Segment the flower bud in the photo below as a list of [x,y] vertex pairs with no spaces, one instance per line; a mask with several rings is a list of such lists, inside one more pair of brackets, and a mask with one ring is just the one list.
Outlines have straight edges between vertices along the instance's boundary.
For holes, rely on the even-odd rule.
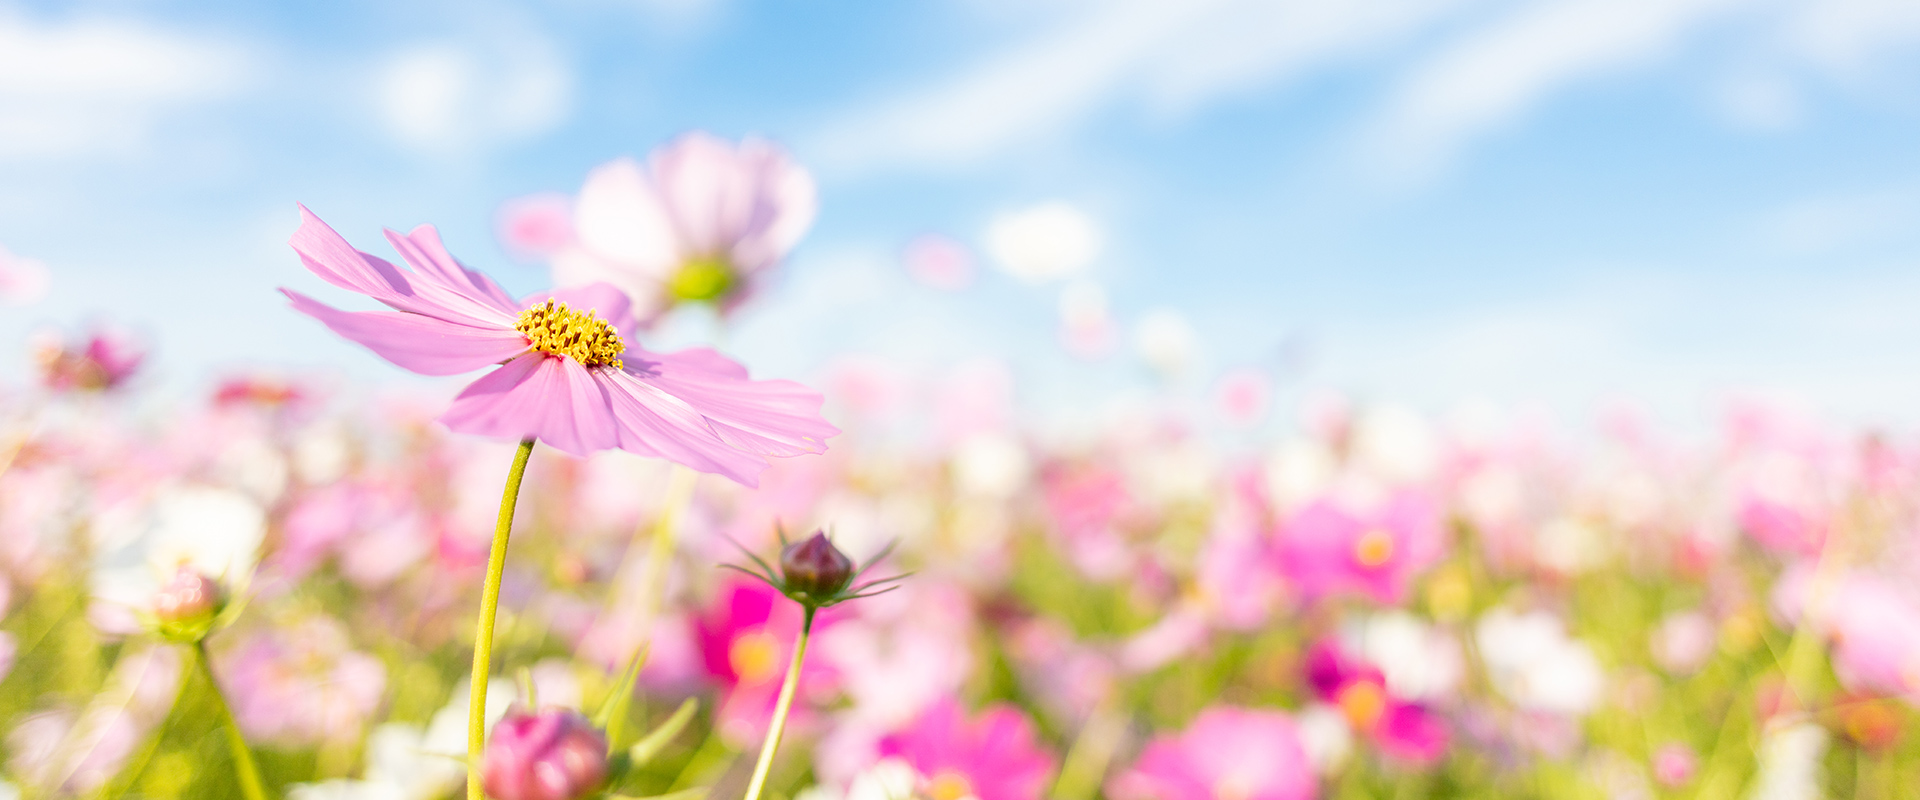
[[531,713],[516,707],[496,724],[481,759],[482,784],[488,796],[502,800],[574,800],[588,796],[602,787],[608,776],[608,741],[602,732],[594,728],[584,716],[572,709],[550,708]]
[[188,565],[182,565],[154,597],[152,603],[153,614],[163,636],[182,641],[196,641],[205,636],[224,603],[223,592],[218,583]]
[[811,538],[785,546],[781,554],[781,572],[788,592],[804,592],[809,598],[823,599],[832,597],[847,587],[855,573],[853,561],[834,546],[822,532],[816,532]]

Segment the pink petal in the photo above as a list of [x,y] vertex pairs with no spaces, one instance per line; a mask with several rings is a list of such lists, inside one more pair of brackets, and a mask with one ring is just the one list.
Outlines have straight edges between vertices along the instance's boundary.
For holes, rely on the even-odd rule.
[[586,285],[555,289],[531,294],[520,300],[517,307],[523,309],[544,303],[549,298],[566,303],[571,309],[583,311],[589,310],[596,311],[599,318],[610,322],[623,337],[636,335],[639,325],[631,311],[632,305],[626,294],[611,284],[604,282],[595,282]]
[[607,383],[613,409],[621,427],[620,448],[637,454],[662,457],[699,471],[723,475],[750,488],[757,487],[759,473],[768,466],[764,458],[732,446],[713,431],[706,418],[685,401],[626,371],[600,370],[595,375]]
[[472,371],[510,359],[528,349],[527,339],[515,330],[473,327],[418,314],[399,312],[348,312],[335,309],[294,291],[283,289],[294,309],[317,319],[337,334],[361,344],[398,366],[424,375],[453,375]]
[[622,158],[597,167],[587,177],[575,205],[575,229],[580,242],[590,250],[642,275],[663,279],[682,259],[683,247],[664,206],[640,165],[630,158]]
[[404,273],[387,261],[356,250],[342,237],[305,207],[300,206],[303,223],[289,241],[309,270],[336,286],[365,294],[393,308],[475,327],[512,327],[512,310],[498,306],[471,285],[450,284],[434,273]]
[[757,200],[752,179],[743,166],[732,144],[704,132],[694,132],[677,139],[654,153],[651,164],[658,190],[685,244],[684,250],[696,254],[720,254],[745,232],[754,215]]
[[818,206],[817,188],[811,175],[770,142],[750,138],[740,144],[741,158],[756,185],[757,204],[753,218],[731,250],[735,266],[743,272],[751,273],[766,269],[781,260],[800,240],[814,221]]
[[795,382],[775,380],[750,381],[744,368],[710,349],[698,348],[662,355],[629,349],[626,371],[689,403],[711,422],[714,431],[732,445],[763,456],[782,457],[824,452],[826,440],[840,431],[821,417],[822,395]]
[[620,446],[618,431],[607,393],[587,368],[569,359],[530,351],[475,381],[458,395],[440,421],[453,431],[509,440],[535,438],[559,450],[580,456]]
[[519,310],[510,295],[488,277],[461,264],[447,251],[434,226],[422,224],[404,237],[391,230],[385,231],[386,238],[417,272],[430,275],[456,290],[472,289],[472,296],[487,301],[500,310],[511,314]]

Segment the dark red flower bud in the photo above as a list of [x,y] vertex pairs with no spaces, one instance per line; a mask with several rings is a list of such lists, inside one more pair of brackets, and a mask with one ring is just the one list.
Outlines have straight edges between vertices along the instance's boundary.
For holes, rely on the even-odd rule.
[[516,707],[495,724],[481,760],[482,785],[487,795],[500,800],[579,800],[601,789],[608,777],[607,737],[581,714],[570,709],[548,708],[532,714]]
[[785,546],[781,554],[781,570],[787,592],[803,592],[810,598],[821,600],[832,597],[847,588],[854,575],[854,562],[836,548],[823,532],[816,532],[811,538]]

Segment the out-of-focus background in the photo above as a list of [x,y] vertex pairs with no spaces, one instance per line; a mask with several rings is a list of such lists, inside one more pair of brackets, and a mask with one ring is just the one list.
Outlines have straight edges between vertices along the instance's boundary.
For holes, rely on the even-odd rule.
[[[758,373],[809,378],[852,354],[930,372],[981,357],[1005,360],[1035,413],[1069,415],[1160,382],[1199,396],[1234,369],[1269,375],[1283,399],[1326,388],[1440,408],[1466,403],[1578,418],[1627,400],[1666,418],[1699,418],[1733,395],[1774,394],[1865,424],[1911,419],[1920,395],[1920,5],[1907,0],[1355,0],[1351,2],[1094,2],[1086,0],[802,4],[732,0],[264,4],[149,2],[0,2],[0,243],[16,265],[0,327],[0,372],[23,375],[32,330],[107,322],[132,328],[153,347],[152,380],[185,388],[240,367],[329,368],[366,381],[415,381],[286,307],[275,286],[317,287],[285,245],[303,201],[362,247],[375,250],[380,226],[439,225],[454,253],[521,292],[547,285],[544,267],[512,261],[492,231],[502,201],[537,191],[576,192],[588,168],[695,128],[775,138],[820,181],[821,216],[771,291],[753,301],[723,343]],[[710,320],[672,320],[655,344],[711,336]]]

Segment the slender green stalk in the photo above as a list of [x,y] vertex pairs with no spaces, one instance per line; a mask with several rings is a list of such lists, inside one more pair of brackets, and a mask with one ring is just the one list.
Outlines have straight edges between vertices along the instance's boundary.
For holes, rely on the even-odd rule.
[[470,693],[468,731],[468,768],[467,795],[470,800],[484,800],[479,767],[485,743],[486,703],[488,684],[491,674],[491,653],[499,596],[511,526],[524,473],[535,439],[529,438],[521,442],[516,452],[505,486],[490,550],[487,573],[483,587],[481,606],[476,629]]
[[808,645],[815,609],[808,606],[804,613],[803,624],[796,642],[789,668],[777,700],[776,708],[753,774],[745,795],[745,800],[758,800],[771,767],[800,678],[803,659]]
[[269,795],[263,784],[257,765],[215,677],[203,642],[195,642],[192,647],[194,663],[211,690],[221,726],[224,730],[239,782],[243,793],[247,800],[267,800]]

